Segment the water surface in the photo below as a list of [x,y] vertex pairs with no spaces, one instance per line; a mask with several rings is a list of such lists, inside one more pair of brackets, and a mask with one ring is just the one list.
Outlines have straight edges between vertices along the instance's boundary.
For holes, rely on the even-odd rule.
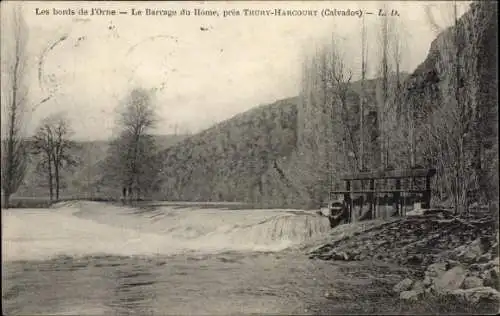
[[236,210],[208,208],[162,206],[135,208],[115,206],[103,203],[80,202],[64,204],[52,209],[17,209],[2,211],[2,250],[4,268],[2,272],[4,314],[138,314],[143,315],[162,314],[306,314],[310,312],[309,307],[324,299],[325,290],[344,282],[354,285],[367,284],[368,280],[354,279],[338,272],[339,266],[326,262],[309,260],[304,250],[329,233],[328,219],[310,212],[291,210]]

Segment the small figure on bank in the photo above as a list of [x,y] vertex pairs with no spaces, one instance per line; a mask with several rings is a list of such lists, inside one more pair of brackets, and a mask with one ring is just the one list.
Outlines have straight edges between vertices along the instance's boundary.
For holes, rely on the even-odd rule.
[[127,191],[125,187],[123,187],[122,190],[122,202],[125,203],[126,199]]

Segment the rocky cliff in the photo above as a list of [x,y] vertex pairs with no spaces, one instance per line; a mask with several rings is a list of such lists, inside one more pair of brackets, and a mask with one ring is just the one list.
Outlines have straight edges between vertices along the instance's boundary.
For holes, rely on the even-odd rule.
[[[432,164],[438,167],[438,179],[446,177],[444,168],[440,169],[439,162],[435,159],[429,159],[429,128],[432,128],[432,118],[436,118],[435,123],[449,126],[446,132],[463,136],[463,166],[474,183],[470,185],[470,193],[475,199],[484,200],[496,199],[498,188],[498,167],[497,140],[498,136],[497,61],[497,3],[490,1],[475,2],[468,11],[457,21],[456,25],[442,31],[432,43],[427,57],[417,68],[405,83],[404,104],[410,108],[415,120],[416,158],[418,164]],[[463,121],[459,125],[447,122],[457,118]],[[402,121],[402,125],[408,125],[408,121]],[[452,105],[455,101],[459,105]]]

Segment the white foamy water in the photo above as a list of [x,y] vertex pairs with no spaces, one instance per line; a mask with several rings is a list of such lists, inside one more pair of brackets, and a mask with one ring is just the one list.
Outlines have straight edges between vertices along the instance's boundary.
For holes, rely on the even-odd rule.
[[16,209],[2,211],[2,251],[4,266],[2,270],[2,295],[5,314],[128,315],[202,315],[284,313],[304,314],[306,306],[322,298],[323,290],[335,276],[335,267],[326,263],[315,263],[295,247],[306,244],[329,231],[328,219],[311,213],[289,210],[246,210],[198,209],[191,205],[178,208],[171,206],[132,208],[100,203],[79,202],[61,204],[53,209]]
[[3,314],[10,315],[227,315],[242,314],[324,314],[325,292],[337,287],[339,293],[350,287],[365,287],[369,282],[366,277],[356,279],[340,270],[339,266],[326,261],[309,260],[306,248],[325,238],[331,238],[328,220],[311,212],[292,210],[234,210],[197,208],[193,205],[132,208],[101,203],[77,202],[61,204],[51,209],[15,209],[2,211],[2,302]]
[[183,208],[164,206],[152,208],[138,208],[120,207],[108,204],[92,202],[80,202],[47,209],[20,209],[6,210],[2,212],[2,249],[4,261],[47,259],[58,255],[79,256],[94,254],[125,255],[169,255],[190,252],[207,253],[225,251],[277,251],[294,246],[323,235],[330,230],[327,219],[312,213],[289,210],[234,210]]

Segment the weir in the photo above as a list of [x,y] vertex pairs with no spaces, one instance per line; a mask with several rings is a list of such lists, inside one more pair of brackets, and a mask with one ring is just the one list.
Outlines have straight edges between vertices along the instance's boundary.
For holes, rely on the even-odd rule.
[[321,237],[330,231],[330,226],[327,219],[312,212],[282,209],[278,210],[255,209],[223,210],[214,205],[214,208],[198,208],[193,206],[177,207],[166,206],[152,207],[129,207],[99,203],[82,202],[75,210],[74,216],[97,223],[139,234],[144,242],[148,237],[148,242],[141,243],[141,250],[151,249],[156,252],[167,254],[176,253],[184,251],[220,251],[224,250],[241,251],[277,251]]

